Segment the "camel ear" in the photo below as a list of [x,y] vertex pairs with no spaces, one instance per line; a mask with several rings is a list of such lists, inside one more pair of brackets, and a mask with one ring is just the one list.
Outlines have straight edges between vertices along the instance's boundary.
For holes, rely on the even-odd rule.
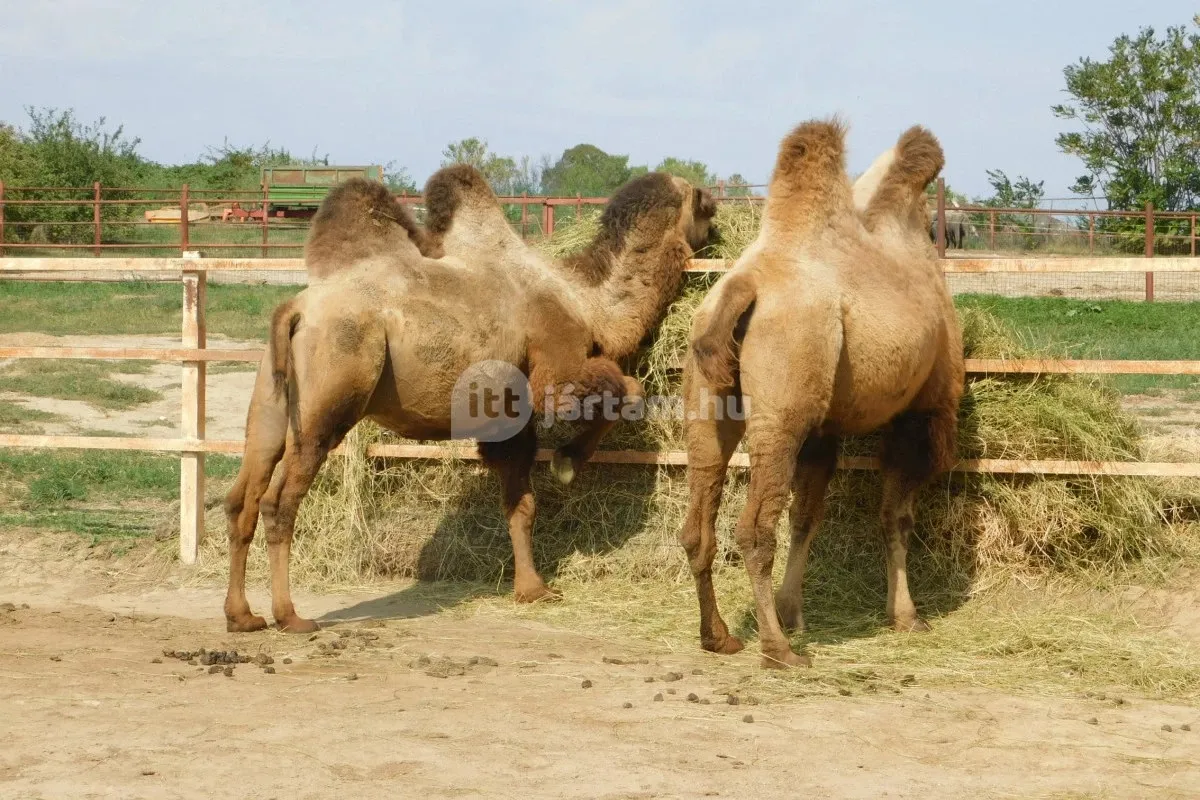
[[717,210],[715,201],[707,191],[701,188],[696,187],[693,191],[693,216],[705,219],[713,217]]

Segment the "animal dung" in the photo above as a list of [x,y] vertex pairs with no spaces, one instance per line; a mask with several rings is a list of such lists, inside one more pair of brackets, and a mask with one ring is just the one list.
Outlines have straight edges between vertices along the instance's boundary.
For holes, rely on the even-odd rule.
[[581,683],[581,688],[586,689],[592,688],[593,682],[588,679],[584,679]]

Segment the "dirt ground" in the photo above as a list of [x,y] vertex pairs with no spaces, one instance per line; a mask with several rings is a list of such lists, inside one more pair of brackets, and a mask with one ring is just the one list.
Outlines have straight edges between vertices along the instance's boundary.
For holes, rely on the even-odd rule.
[[[30,408],[60,414],[64,422],[38,422],[37,427],[46,435],[64,435],[99,431],[150,438],[169,438],[181,435],[181,366],[171,363],[157,363],[145,374],[111,374],[112,379],[161,392],[160,399],[123,410],[104,409],[83,401],[27,396],[12,392],[0,392],[0,398],[18,402]],[[206,380],[206,437],[219,440],[243,439],[246,415],[254,383],[253,365],[244,365],[246,371],[226,371],[210,367]],[[19,346],[170,348],[181,347],[178,337],[134,335],[89,335],[57,336],[39,333],[0,334],[0,346]],[[258,349],[264,347],[261,342],[236,340],[210,335],[207,346],[214,349]],[[8,362],[0,360],[0,367]]]
[[[55,537],[6,532],[0,550],[0,798],[203,797],[226,794],[252,798],[407,797],[765,798],[1196,797],[1200,786],[1200,708],[1149,701],[1018,696],[968,688],[952,691],[908,687],[896,695],[812,697],[785,702],[728,701],[728,680],[710,676],[716,658],[692,649],[677,653],[654,643],[609,640],[498,614],[451,613],[403,599],[402,584],[357,594],[297,596],[300,610],[319,616],[324,629],[314,636],[224,633],[220,588],[177,588],[181,574],[146,576],[128,563],[95,558]],[[271,657],[273,674],[252,662],[216,669],[163,654],[202,649]],[[753,654],[734,656],[747,673],[758,668]],[[251,596],[257,610],[267,610],[266,597]]]

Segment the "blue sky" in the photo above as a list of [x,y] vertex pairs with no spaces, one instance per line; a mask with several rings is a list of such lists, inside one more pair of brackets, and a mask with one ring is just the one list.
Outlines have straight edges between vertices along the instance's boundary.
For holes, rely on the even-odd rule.
[[211,143],[272,144],[346,163],[398,162],[420,182],[437,166],[447,141],[481,135],[499,154],[553,155],[584,140],[651,166],[666,155],[701,159],[722,175],[737,171],[759,183],[768,177],[778,140],[799,120],[840,112],[851,123],[849,167],[860,171],[907,126],[920,122],[938,134],[947,153],[946,177],[953,186],[972,195],[985,193],[987,167],[1045,180],[1049,196],[1064,196],[1081,167],[1055,149],[1054,136],[1065,127],[1049,110],[1064,98],[1062,68],[1082,56],[1103,57],[1115,36],[1146,26],[1188,25],[1196,8],[1183,0],[1061,2],[1048,0],[777,3],[655,0],[580,3],[464,2],[176,2],[1,0],[0,119],[20,123],[26,105],[74,107],[85,121],[104,115],[142,138],[144,155],[165,162],[193,160]]

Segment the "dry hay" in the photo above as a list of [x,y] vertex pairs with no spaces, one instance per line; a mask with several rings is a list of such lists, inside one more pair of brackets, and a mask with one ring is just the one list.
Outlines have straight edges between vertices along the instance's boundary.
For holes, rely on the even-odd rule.
[[[984,681],[1031,680],[1031,669],[1051,684],[1086,668],[1093,677],[1149,693],[1194,693],[1200,689],[1200,671],[1192,653],[1140,633],[1127,617],[1081,620],[1049,603],[1021,602],[1019,611],[972,603],[973,596],[1033,583],[1066,594],[1059,582],[1106,581],[1135,564],[1151,564],[1195,546],[1195,529],[1169,524],[1172,509],[1196,507],[1194,497],[1178,498],[1169,483],[1140,478],[1004,476],[957,474],[940,478],[921,495],[909,577],[919,608],[935,621],[932,637],[880,636],[886,587],[878,528],[879,482],[876,472],[839,472],[829,490],[828,516],[810,559],[806,613],[816,650],[827,647],[835,666],[803,681],[857,681],[854,664],[872,664],[871,676],[930,663],[934,681],[995,661]],[[292,560],[293,576],[299,585],[357,584],[384,577],[469,581],[506,595],[512,557],[496,481],[477,461],[371,461],[364,454],[369,442],[396,440],[367,422],[348,435],[345,455],[330,459],[301,508]],[[546,577],[567,591],[567,603],[522,612],[694,647],[695,605],[692,580],[677,540],[687,502],[685,468],[591,464],[569,488],[558,485],[541,463],[535,470],[536,509],[535,558]],[[970,380],[962,406],[959,449],[964,458],[1138,459],[1139,431],[1107,383],[1076,376],[1007,376]],[[676,395],[691,315],[715,276],[692,274],[651,345],[630,364],[651,394]],[[745,497],[745,472],[732,469],[720,515],[716,580],[730,621],[745,633],[753,627],[746,579],[730,533]],[[964,349],[970,358],[1036,355],[985,311],[963,313]],[[618,425],[604,444],[608,449],[681,450],[681,425],[674,417]],[[200,573],[225,576],[224,520],[218,506],[210,511]],[[561,226],[545,247],[556,254],[590,239],[587,216],[579,226]],[[261,581],[267,576],[263,547],[252,548],[251,579]],[[541,435],[543,448],[563,439],[571,432],[561,425]],[[846,454],[873,454],[872,441],[847,441]],[[780,522],[780,555],[786,541],[786,518]]]

